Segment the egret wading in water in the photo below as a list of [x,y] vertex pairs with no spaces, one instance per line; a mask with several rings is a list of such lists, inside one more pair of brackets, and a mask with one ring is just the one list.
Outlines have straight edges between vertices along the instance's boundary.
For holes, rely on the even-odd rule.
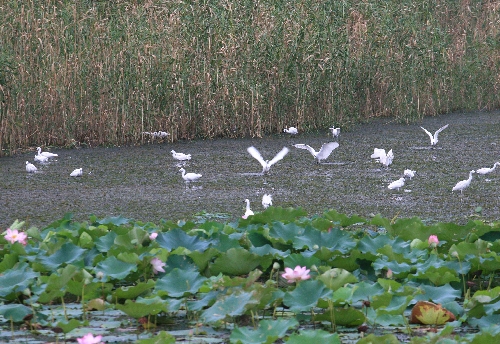
[[340,145],[336,142],[331,142],[323,144],[323,145],[319,151],[317,153],[311,146],[304,144],[297,144],[293,145],[295,148],[304,149],[308,150],[313,156],[317,162],[317,163],[321,163],[321,160],[327,159],[330,155],[334,149],[335,149]]
[[186,154],[174,151],[175,150],[171,150],[172,155],[174,159],[181,161],[191,160],[191,154]]
[[272,206],[272,195],[268,194],[264,194],[262,198],[262,206],[265,208],[269,208],[267,207]]
[[35,173],[37,170],[36,166],[30,163],[28,162],[30,161],[26,161],[26,171],[29,173]]
[[42,151],[41,147],[37,147],[37,151],[39,156],[44,156],[48,158],[58,157],[58,154],[56,154],[48,152],[42,152]]
[[83,172],[82,168],[78,168],[80,169],[76,169],[71,172],[70,176],[75,177],[77,177],[82,176]]
[[460,190],[461,194],[463,193],[463,190],[469,186],[472,180],[473,175],[476,171],[473,170],[469,172],[469,178],[465,180],[460,181],[453,187],[452,191],[455,191]]
[[289,134],[294,135],[298,134],[298,132],[297,128],[293,127],[288,127],[290,128],[285,128],[284,131],[285,132]]
[[404,172],[404,177],[408,177],[411,180],[415,175],[416,171],[414,171],[409,169],[405,169]]
[[370,157],[376,159],[386,167],[387,167],[392,164],[392,163],[394,156],[392,149],[388,152],[386,154],[385,149],[374,148],[374,153]]
[[250,203],[249,199],[245,199],[246,205],[246,209],[245,213],[242,217],[243,219],[247,219],[249,216],[254,215],[254,213],[250,208]]
[[252,146],[247,148],[247,150],[262,166],[263,167],[262,174],[264,174],[268,173],[272,165],[281,160],[288,154],[289,150],[287,147],[283,147],[283,148],[273,159],[269,161],[263,159],[260,153],[255,147]]
[[449,124],[446,124],[446,125],[440,128],[432,135],[429,131],[422,127],[420,128],[425,131],[430,138],[431,143],[431,147],[435,147],[437,145],[438,141],[438,136],[440,132],[447,128]]
[[340,128],[339,128],[332,127],[328,129],[331,131],[333,137],[339,137],[340,133]]
[[488,174],[494,171],[497,165],[500,165],[500,162],[495,162],[495,163],[492,168],[481,168],[477,170],[476,171],[477,174],[479,174],[483,175]]
[[178,171],[182,173],[182,177],[186,182],[186,183],[190,182],[195,181],[202,177],[202,175],[197,173],[186,173],[185,169],[183,168],[182,168]]
[[388,188],[392,190],[393,189],[397,189],[399,192],[399,188],[403,187],[405,184],[405,178],[403,177],[399,179],[390,183],[388,186]]

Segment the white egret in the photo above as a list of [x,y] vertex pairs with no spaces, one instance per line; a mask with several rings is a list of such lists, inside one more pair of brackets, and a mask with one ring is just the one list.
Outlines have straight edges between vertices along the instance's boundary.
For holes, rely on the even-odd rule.
[[415,175],[416,171],[414,171],[409,169],[405,169],[404,172],[404,177],[408,177],[411,180]]
[[335,149],[340,145],[336,142],[330,142],[322,145],[321,149],[317,152],[310,146],[305,144],[297,144],[293,145],[295,148],[304,149],[308,150],[313,156],[316,160],[318,164],[319,163],[323,160],[328,158],[334,149]]
[[465,180],[460,181],[453,187],[452,191],[455,191],[460,190],[461,193],[463,193],[463,190],[469,186],[472,180],[472,176],[476,171],[473,170],[469,172],[469,178]]
[[332,136],[335,137],[339,137],[340,133],[340,128],[339,128],[332,127],[328,129],[332,132]]
[[399,188],[403,187],[405,184],[405,178],[403,177],[395,181],[390,183],[388,186],[389,189],[395,189],[399,190]]
[[38,162],[44,163],[48,161],[48,157],[38,154],[39,155],[35,155],[34,159],[37,163]]
[[37,170],[36,166],[30,163],[28,162],[30,161],[26,161],[26,171],[29,173],[35,173]]
[[262,198],[262,204],[264,208],[269,208],[267,207],[272,206],[272,195],[268,194],[264,194]]
[[247,150],[262,166],[263,167],[262,174],[266,174],[270,169],[272,165],[281,160],[288,154],[289,150],[287,147],[283,147],[283,149],[271,160],[264,160],[261,155],[260,152],[254,147],[252,146],[247,148]]
[[299,133],[298,132],[297,128],[293,127],[289,127],[288,129],[286,128],[285,127],[284,132],[294,135]]
[[477,170],[476,169],[476,173],[483,175],[490,173],[494,171],[497,165],[500,165],[500,162],[495,162],[495,163],[492,168],[481,168]]
[[385,149],[374,148],[374,152],[371,156],[371,158],[374,158],[381,163],[386,167],[387,167],[392,164],[392,163],[394,156],[392,149],[386,154]]
[[70,176],[74,177],[78,177],[83,175],[83,171],[82,168],[78,168],[78,169],[73,170],[70,175]]
[[186,154],[177,152],[173,150],[171,150],[172,155],[174,159],[181,161],[191,160],[191,154]]
[[42,152],[42,151],[41,147],[37,147],[38,156],[39,155],[44,156],[48,158],[58,157],[57,156],[59,155],[57,154],[56,154],[48,152]]
[[425,128],[421,127],[427,134],[430,138],[431,144],[432,147],[436,146],[438,142],[438,136],[440,132],[447,128],[449,124],[446,124],[446,125],[437,130],[433,135],[427,130]]
[[186,173],[184,168],[182,168],[178,171],[182,172],[182,178],[187,182],[195,181],[200,178],[202,177],[202,175],[197,173]]
[[246,209],[245,213],[242,217],[243,219],[247,219],[249,216],[254,215],[254,213],[250,208],[250,203],[249,199],[245,199],[246,205]]

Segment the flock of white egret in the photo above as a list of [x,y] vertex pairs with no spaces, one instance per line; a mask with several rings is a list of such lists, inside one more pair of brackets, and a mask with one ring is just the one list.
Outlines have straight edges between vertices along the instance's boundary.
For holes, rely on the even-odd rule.
[[[37,147],[37,155],[35,155],[34,160],[35,162],[42,163],[46,163],[50,160],[56,157],[58,157],[58,154],[53,153],[49,152],[43,152],[41,148],[42,147]],[[29,173],[36,173],[39,169],[33,164],[28,161],[26,161],[26,171]],[[79,168],[74,170],[70,173],[70,176],[75,177],[77,177],[82,176],[83,172],[83,168]]]

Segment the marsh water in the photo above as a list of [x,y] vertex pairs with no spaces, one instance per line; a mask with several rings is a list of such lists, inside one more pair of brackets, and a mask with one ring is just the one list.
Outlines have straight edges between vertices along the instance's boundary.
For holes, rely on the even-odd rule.
[[[152,221],[190,219],[197,213],[226,214],[229,219],[238,219],[245,211],[245,199],[249,199],[254,212],[264,211],[260,201],[265,193],[273,195],[273,205],[283,207],[302,207],[310,216],[331,209],[350,215],[357,214],[365,218],[378,213],[387,218],[417,216],[426,221],[433,221],[465,223],[470,217],[491,220],[500,220],[500,168],[487,175],[475,175],[469,187],[462,194],[451,191],[457,182],[468,178],[469,171],[483,167],[492,167],[500,158],[500,112],[449,114],[425,118],[418,123],[402,124],[393,119],[380,118],[342,130],[338,147],[324,163],[317,165],[309,151],[294,148],[292,144],[305,143],[318,150],[322,144],[334,140],[326,127],[324,131],[293,136],[283,133],[261,138],[203,140],[169,143],[152,143],[139,146],[60,149],[48,149],[60,156],[46,164],[33,163],[38,167],[38,173],[28,174],[25,169],[25,161],[32,162],[36,151],[0,158],[0,230],[4,230],[16,219],[27,221],[28,225],[43,227],[71,212],[77,221],[88,221],[91,214],[100,217],[120,216],[145,222]],[[266,159],[271,159],[284,145],[290,148],[289,155],[272,167],[268,175],[261,175],[262,166],[245,149],[253,144]],[[202,178],[186,185],[179,171],[181,164],[170,155],[171,150],[192,155],[192,159],[183,165],[187,172],[202,173]],[[394,162],[387,169],[370,157],[374,148],[393,149]],[[388,190],[388,184],[402,177],[404,169],[416,170],[416,175],[399,190]],[[437,148],[431,150],[429,138],[420,126],[432,132],[448,123],[449,127],[440,134]],[[82,167],[83,177],[69,177],[72,170]]]

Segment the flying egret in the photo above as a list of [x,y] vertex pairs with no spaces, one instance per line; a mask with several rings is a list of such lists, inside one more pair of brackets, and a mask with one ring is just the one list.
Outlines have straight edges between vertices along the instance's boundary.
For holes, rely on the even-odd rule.
[[250,208],[250,203],[249,199],[245,199],[246,205],[246,209],[245,213],[242,217],[243,219],[247,219],[249,216],[254,215],[254,213]]
[[38,162],[44,163],[48,161],[48,157],[43,155],[37,154],[38,155],[35,155],[34,159],[37,163]]
[[42,152],[42,151],[41,147],[37,147],[38,156],[39,155],[44,156],[48,158],[58,157],[57,156],[59,155],[57,154],[56,154],[48,152]]
[[334,149],[335,149],[340,145],[336,142],[330,142],[322,145],[321,149],[317,152],[310,146],[305,144],[297,144],[293,145],[295,148],[304,149],[308,150],[313,156],[316,160],[318,164],[319,163],[323,160],[328,158]]
[[285,127],[284,132],[294,135],[299,133],[298,132],[297,128],[293,127],[289,127],[288,129],[286,128]]
[[76,169],[71,172],[70,176],[74,177],[78,177],[83,175],[83,173],[82,168],[78,168],[80,169]]
[[335,137],[339,137],[340,133],[340,128],[339,128],[332,127],[328,129],[332,132],[332,136]]
[[403,187],[405,184],[405,178],[403,177],[393,182],[388,185],[388,188],[392,190],[393,189],[397,189],[399,192],[399,188]]
[[268,194],[264,194],[262,198],[262,204],[264,208],[269,208],[267,207],[272,206],[272,195]]
[[371,156],[371,158],[374,158],[381,163],[386,167],[387,167],[392,164],[392,163],[394,156],[392,149],[386,154],[385,149],[374,148],[374,152]]
[[416,171],[414,171],[409,169],[405,169],[404,172],[404,177],[408,177],[411,180],[415,175]]
[[465,180],[460,181],[453,187],[452,191],[455,191],[460,190],[461,193],[463,193],[463,190],[469,186],[472,180],[472,176],[476,171],[473,170],[469,172],[469,178]]
[[476,173],[483,175],[490,173],[494,171],[497,165],[500,165],[500,162],[495,162],[495,163],[492,168],[481,168],[477,170],[476,169]]
[[26,161],[26,171],[29,173],[35,173],[37,170],[36,166],[30,163],[28,162],[30,161]]
[[431,144],[432,147],[436,146],[438,142],[438,136],[440,132],[447,128],[449,124],[446,124],[446,125],[437,130],[433,135],[427,130],[425,128],[421,127],[421,129],[425,131],[430,138]]
[[174,159],[181,161],[191,160],[191,154],[189,154],[179,153],[173,150],[171,150],[172,155]]
[[255,147],[252,146],[247,148],[247,150],[262,166],[263,167],[262,174],[266,174],[270,169],[272,165],[281,160],[288,154],[289,150],[287,147],[283,147],[283,148],[272,160],[268,161],[269,160],[264,160],[259,152]]
[[178,171],[182,172],[182,178],[187,182],[195,181],[200,178],[202,177],[202,175],[197,173],[186,173],[184,168],[182,168]]

